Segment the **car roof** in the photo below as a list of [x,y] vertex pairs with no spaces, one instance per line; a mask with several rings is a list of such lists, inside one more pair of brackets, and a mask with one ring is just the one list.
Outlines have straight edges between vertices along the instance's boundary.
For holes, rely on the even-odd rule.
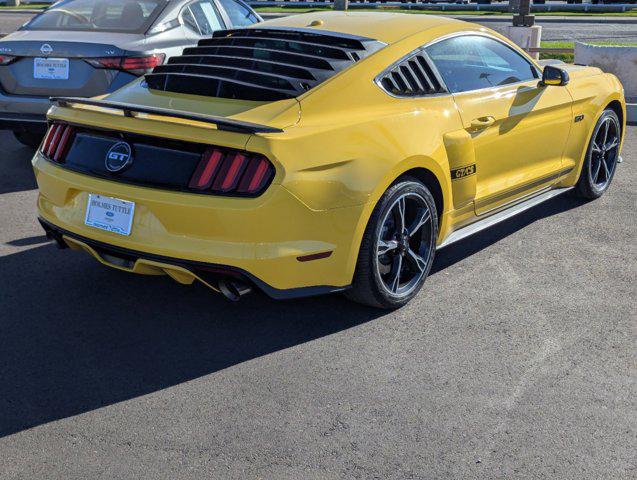
[[390,44],[410,36],[435,27],[457,25],[458,30],[468,26],[467,23],[446,17],[420,14],[407,14],[384,12],[327,12],[323,11],[285,17],[254,25],[256,28],[271,27],[306,28],[311,27],[320,30],[360,36],[375,39]]

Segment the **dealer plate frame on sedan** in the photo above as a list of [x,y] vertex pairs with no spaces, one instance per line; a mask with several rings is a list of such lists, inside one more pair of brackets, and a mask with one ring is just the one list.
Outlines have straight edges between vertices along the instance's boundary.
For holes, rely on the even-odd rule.
[[123,200],[98,194],[89,194],[87,204],[85,220],[85,225],[95,228],[125,236],[129,236],[131,232],[135,208],[135,202]]
[[69,80],[70,63],[68,58],[48,58],[36,57],[34,60],[34,66],[33,75],[35,79],[56,80]]

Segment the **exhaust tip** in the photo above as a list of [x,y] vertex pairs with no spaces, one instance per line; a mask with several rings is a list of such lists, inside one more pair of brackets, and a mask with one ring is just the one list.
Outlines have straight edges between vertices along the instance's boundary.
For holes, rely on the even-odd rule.
[[223,295],[229,300],[235,302],[239,301],[242,296],[246,295],[252,291],[252,288],[248,285],[242,282],[234,280],[220,280],[218,284],[220,290]]

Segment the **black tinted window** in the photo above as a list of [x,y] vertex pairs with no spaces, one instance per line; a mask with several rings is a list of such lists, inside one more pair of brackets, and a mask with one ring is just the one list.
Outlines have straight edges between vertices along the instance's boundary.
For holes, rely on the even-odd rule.
[[449,90],[454,93],[498,86],[530,80],[537,78],[536,70],[524,57],[500,42],[490,38],[474,35],[467,35],[450,38],[436,43],[426,48],[427,53],[437,67]]
[[247,26],[258,22],[258,19],[252,10],[246,6],[234,0],[220,0],[221,4],[226,11],[234,27],[238,27]]

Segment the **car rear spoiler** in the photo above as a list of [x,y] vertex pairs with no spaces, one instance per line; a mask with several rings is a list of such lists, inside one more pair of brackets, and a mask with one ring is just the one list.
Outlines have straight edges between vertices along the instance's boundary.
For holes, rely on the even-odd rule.
[[174,118],[190,120],[215,125],[219,130],[243,133],[257,134],[262,133],[281,133],[283,130],[269,126],[211,115],[200,114],[174,110],[164,108],[144,106],[111,101],[72,97],[50,97],[51,102],[61,107],[72,108],[72,104],[93,106],[103,108],[122,111],[125,117],[134,117],[138,114],[148,114],[162,116],[169,118]]

